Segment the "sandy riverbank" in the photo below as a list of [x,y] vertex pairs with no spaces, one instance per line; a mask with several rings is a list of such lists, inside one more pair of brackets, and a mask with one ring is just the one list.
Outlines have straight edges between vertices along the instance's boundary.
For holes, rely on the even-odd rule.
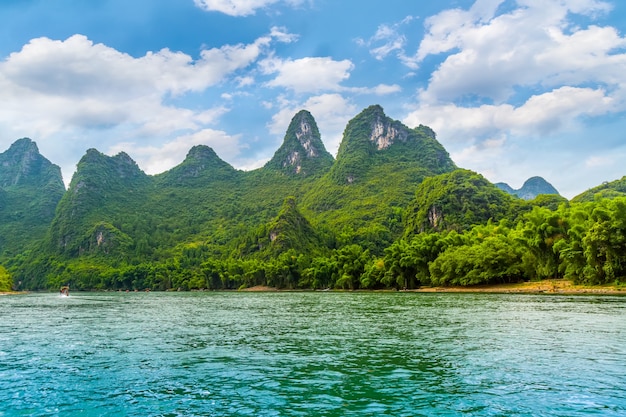
[[547,280],[532,282],[527,282],[512,284],[506,284],[482,286],[462,287],[424,287],[413,291],[418,292],[460,292],[503,293],[532,293],[559,294],[597,294],[620,295],[626,295],[626,288],[610,285],[600,286],[576,285],[568,280],[558,279],[560,280]]
[[[527,282],[512,284],[506,284],[479,286],[463,287],[424,287],[414,290],[407,290],[407,292],[442,293],[516,293],[541,294],[596,294],[619,295],[626,295],[626,287],[619,287],[610,285],[602,286],[596,286],[576,285],[568,280],[559,279],[557,280],[547,280],[532,282]],[[273,287],[263,286],[252,287],[239,290],[241,291],[256,292],[268,292],[281,291]]]

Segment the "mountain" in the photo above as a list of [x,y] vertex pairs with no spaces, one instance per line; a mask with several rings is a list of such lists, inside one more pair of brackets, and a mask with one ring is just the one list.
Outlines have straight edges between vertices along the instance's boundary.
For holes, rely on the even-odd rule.
[[23,138],[13,143],[8,150],[0,154],[0,257],[9,256],[42,239],[54,215],[56,206],[63,195],[65,191],[60,169],[40,154],[37,145],[31,139]]
[[238,171],[225,161],[221,160],[214,150],[207,146],[203,145],[198,145],[191,148],[183,162],[170,170],[156,176],[157,180],[162,186],[192,184],[203,185],[218,180],[229,180],[236,177]]
[[620,179],[609,182],[605,182],[582,193],[572,199],[572,202],[584,202],[597,200],[605,198],[613,198],[626,196],[626,175]]
[[[347,125],[336,161],[325,149],[313,116],[308,111],[300,111],[292,119],[282,144],[268,163],[257,170],[246,172],[237,170],[222,160],[208,146],[194,146],[181,164],[159,175],[147,176],[126,153],[109,157],[94,149],[88,150],[78,164],[69,188],[61,198],[40,251],[27,261],[30,275],[40,276],[30,283],[38,287],[73,280],[79,288],[117,288],[130,285],[131,278],[118,277],[121,281],[111,281],[111,272],[101,275],[97,271],[151,262],[159,264],[183,257],[191,265],[197,265],[197,256],[225,259],[235,256],[267,259],[290,251],[303,252],[310,256],[354,243],[376,255],[403,233],[402,217],[407,205],[414,197],[415,189],[425,178],[454,170],[455,166],[445,149],[437,142],[434,132],[425,125],[412,129],[386,116],[381,106],[371,106],[353,118]],[[145,267],[140,274],[147,274],[153,267]],[[159,280],[158,289],[170,286]],[[22,276],[27,286],[29,278]]]
[[495,183],[496,186],[502,190],[512,195],[514,195],[525,200],[531,200],[542,194],[559,194],[558,192],[551,184],[541,177],[535,176],[526,180],[520,189],[516,190],[505,183]]
[[448,153],[436,139],[434,132],[425,125],[412,129],[386,116],[381,106],[375,105],[367,108],[349,121],[344,132],[335,162],[327,174],[313,184],[310,190],[304,194],[301,205],[303,212],[323,226],[343,231],[341,243],[359,244],[374,253],[379,253],[402,232],[402,214],[414,195],[416,187],[427,177],[451,171],[456,168]]
[[337,155],[337,159],[330,172],[331,177],[339,184],[351,184],[366,180],[378,174],[376,168],[391,163],[400,168],[408,164],[417,166],[423,173],[436,174],[447,172],[456,168],[445,149],[436,140],[434,132],[429,128],[421,125],[415,129],[411,129],[401,123],[386,116],[382,107],[378,105],[374,105],[365,109],[347,124]]
[[269,222],[258,227],[253,233],[249,234],[239,246],[239,251],[242,256],[255,254],[263,258],[268,259],[293,249],[297,253],[314,253],[319,251],[324,245],[316,230],[306,218],[302,215],[297,206],[295,197],[289,196],[285,200],[277,216]]
[[325,173],[332,166],[334,159],[330,153],[326,150],[323,143],[315,120],[311,114],[305,110],[301,110],[292,119],[288,128],[281,147],[276,151],[272,159],[265,165],[265,169],[271,169],[280,171],[288,175],[305,177]]
[[409,205],[406,218],[405,236],[430,231],[455,230],[459,231],[468,230],[471,226],[484,223],[491,219],[496,222],[510,214],[514,206],[512,198],[480,175],[471,171],[458,169],[452,172],[425,179],[417,188],[413,202]]
[[146,198],[146,187],[151,180],[125,152],[112,157],[105,155],[94,149],[89,149],[77,165],[77,170],[73,177],[68,190],[59,202],[56,215],[51,224],[48,244],[53,253],[69,256],[77,256],[99,252],[106,254],[121,253],[129,250],[131,238],[120,230],[123,224],[141,212],[142,203]]

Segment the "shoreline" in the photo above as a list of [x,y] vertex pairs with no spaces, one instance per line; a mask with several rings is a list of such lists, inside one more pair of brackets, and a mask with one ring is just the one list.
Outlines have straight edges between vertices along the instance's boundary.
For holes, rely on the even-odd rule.
[[[279,289],[274,287],[264,286],[257,286],[235,290],[227,290],[225,291],[246,292],[394,292],[417,293],[481,293],[504,294],[544,294],[567,295],[626,295],[626,286],[604,285],[593,286],[589,285],[577,285],[566,279],[551,279],[549,280],[537,281],[508,284],[483,285],[463,287],[464,286],[436,287],[425,286],[417,289],[403,290],[386,289],[380,290],[366,290],[368,289],[350,290],[326,289],[322,290],[304,289]],[[20,295],[29,294],[29,291],[13,291],[9,292],[0,292],[0,296]]]
[[626,295],[626,288],[618,287],[614,285],[600,285],[596,286],[584,285],[577,285],[566,279],[552,279],[548,280],[527,282],[508,284],[484,285],[468,287],[424,287],[414,290],[406,290],[414,292],[437,293],[451,292],[456,293],[502,293],[507,294],[511,293],[516,294],[555,294],[574,295],[578,294],[607,295]]
[[[574,295],[580,294],[601,295],[626,295],[626,287],[618,287],[614,285],[600,285],[596,286],[584,285],[577,285],[566,279],[553,279],[548,280],[506,284],[482,285],[465,287],[461,286],[439,287],[422,287],[418,289],[402,290],[397,292],[418,293],[482,293],[505,294],[551,294]],[[321,292],[328,291],[333,292],[350,291],[348,290],[287,290],[264,286],[256,286],[238,290],[242,292],[267,292],[312,291]],[[395,290],[355,290],[361,292],[395,292]]]

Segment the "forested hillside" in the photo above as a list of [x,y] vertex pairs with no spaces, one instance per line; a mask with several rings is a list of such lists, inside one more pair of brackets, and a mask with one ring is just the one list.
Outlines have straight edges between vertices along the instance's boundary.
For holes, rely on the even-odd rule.
[[0,259],[5,259],[17,255],[27,246],[43,238],[55,213],[55,209],[65,190],[62,179],[60,168],[40,155],[36,144],[28,138],[18,140],[6,151],[0,154]]
[[[510,196],[477,173],[457,168],[430,128],[422,125],[412,129],[386,116],[380,106],[370,106],[347,124],[336,160],[325,149],[313,116],[305,110],[294,115],[280,148],[264,167],[248,172],[236,170],[207,146],[194,146],[179,165],[159,175],[147,176],[125,152],[109,157],[92,148],[80,159],[68,190],[64,192],[58,168],[39,155],[33,142],[23,138],[1,156],[0,214],[7,220],[0,229],[1,261],[13,278],[13,287],[20,289],[43,289],[69,285],[78,290],[110,290],[231,289],[259,285],[287,288],[341,288],[345,289],[414,288],[424,285],[469,285],[561,277],[594,284],[621,281],[626,275],[626,198],[607,199],[596,196],[595,201],[571,202],[557,195],[541,195],[527,201]],[[33,230],[24,239],[15,230]]]

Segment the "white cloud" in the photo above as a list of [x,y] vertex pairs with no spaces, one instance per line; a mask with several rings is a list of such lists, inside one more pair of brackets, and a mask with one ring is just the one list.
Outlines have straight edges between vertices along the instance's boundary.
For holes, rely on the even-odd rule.
[[370,38],[366,40],[360,39],[356,39],[357,44],[368,47],[371,55],[376,59],[381,61],[393,53],[404,63],[411,68],[416,69],[415,60],[407,56],[405,50],[407,42],[407,37],[402,32],[404,26],[414,20],[414,16],[407,16],[401,21],[392,25],[386,24],[381,24],[374,35]]
[[[197,7],[199,7],[207,11],[213,11],[222,13],[233,16],[246,16],[254,14],[259,9],[281,2],[281,0],[193,0]],[[305,0],[282,0],[284,2],[293,6],[301,4],[305,2]]]
[[493,167],[493,161],[501,161],[506,154],[506,137],[493,138],[477,143],[473,143],[469,146],[461,147],[451,152],[450,156],[456,165],[468,169],[479,170],[478,167],[492,167],[487,169],[480,169],[485,177],[495,177],[498,173],[497,168]]
[[404,119],[404,123],[410,126],[425,124],[433,128],[446,143],[471,139],[481,140],[502,134],[522,136],[540,136],[567,129],[574,129],[577,125],[577,119],[582,116],[593,116],[603,114],[613,109],[614,100],[603,91],[589,88],[562,87],[558,89],[530,97],[527,101],[518,107],[509,104],[491,105],[484,105],[473,107],[462,107],[452,103],[431,104],[421,105]]
[[605,156],[589,156],[585,161],[585,167],[589,168],[604,167],[614,165],[615,161],[613,157]]
[[271,133],[281,137],[281,141],[285,133],[291,120],[296,113],[303,109],[309,111],[315,119],[319,129],[321,137],[327,150],[335,156],[342,138],[343,131],[348,122],[357,112],[357,107],[343,96],[339,94],[322,94],[324,95],[315,96],[308,98],[304,103],[290,102],[282,102],[280,111],[273,116],[272,121],[269,126]]
[[354,93],[359,94],[372,94],[380,96],[396,93],[402,91],[401,85],[395,84],[391,85],[385,84],[380,84],[374,87],[361,87],[343,88],[339,91],[345,91]]
[[[189,92],[202,92],[229,79],[242,85],[250,84],[248,77],[238,78],[240,72],[269,52],[272,43],[293,41],[294,37],[281,28],[274,27],[269,33],[248,44],[227,45],[201,51],[199,59],[194,59],[186,54],[165,49],[135,58],[103,44],[97,44],[82,35],[74,35],[63,41],[41,38],[33,39],[20,50],[9,55],[4,61],[0,61],[0,131],[5,138],[32,137],[40,143],[43,151],[47,139],[54,137],[58,147],[68,149],[73,147],[69,142],[80,140],[84,146],[101,145],[90,143],[105,130],[110,132],[108,140],[129,141],[143,140],[147,147],[184,132],[202,131],[230,110],[221,104],[211,108],[188,108],[167,104],[169,98],[183,95]],[[66,167],[71,164],[64,162],[64,177],[70,177]]]
[[592,82],[612,85],[623,78],[623,68],[626,63],[626,54],[613,53],[626,45],[626,38],[621,38],[614,28],[591,26],[585,29],[576,28],[570,19],[572,13],[590,15],[608,11],[609,6],[605,2],[593,0],[563,0],[548,2],[532,0],[517,0],[518,7],[507,13],[495,15],[502,0],[477,1],[469,10],[454,9],[445,11],[426,20],[426,32],[415,57],[417,63],[429,56],[444,53],[450,53],[431,77],[428,89],[423,93],[421,98],[430,102],[458,100],[468,96],[473,96],[491,99],[497,103],[507,101],[516,91],[516,87],[533,87],[554,88],[565,84],[576,85]]
[[113,155],[123,151],[129,154],[147,174],[155,174],[163,172],[181,163],[185,158],[190,148],[196,145],[206,145],[211,147],[222,160],[231,160],[236,159],[240,151],[239,136],[232,136],[222,131],[210,129],[203,129],[192,134],[182,135],[173,140],[160,145],[146,145],[130,142],[118,143],[110,147],[106,153]]
[[336,61],[328,57],[309,57],[293,60],[283,60],[275,57],[263,60],[260,64],[261,69],[264,74],[277,74],[275,78],[267,83],[268,86],[275,87],[284,87],[292,90],[298,93],[309,92],[332,91],[337,91],[341,89],[340,83],[350,77],[350,71],[355,67],[350,60]]

